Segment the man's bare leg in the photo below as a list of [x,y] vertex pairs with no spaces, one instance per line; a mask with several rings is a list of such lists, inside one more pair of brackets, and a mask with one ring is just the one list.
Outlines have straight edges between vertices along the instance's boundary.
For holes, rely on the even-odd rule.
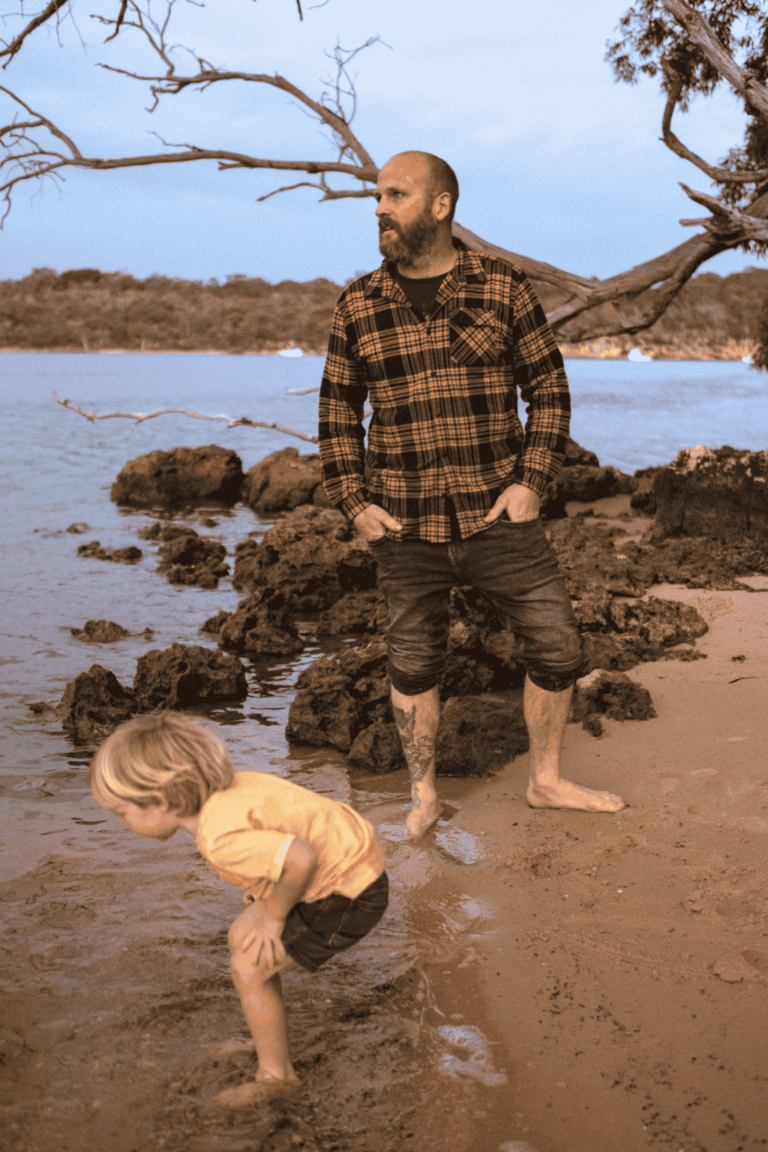
[[413,839],[423,836],[437,821],[441,810],[436,790],[435,777],[435,746],[440,716],[440,701],[437,687],[416,696],[404,696],[392,686],[391,693],[393,713],[411,778],[411,789],[413,806],[406,820],[406,828]]
[[558,692],[551,692],[538,687],[526,676],[524,695],[524,713],[530,741],[530,776],[527,794],[528,805],[537,808],[567,808],[595,812],[616,812],[624,807],[624,801],[616,795],[579,786],[561,778],[559,771],[559,759],[573,688]]

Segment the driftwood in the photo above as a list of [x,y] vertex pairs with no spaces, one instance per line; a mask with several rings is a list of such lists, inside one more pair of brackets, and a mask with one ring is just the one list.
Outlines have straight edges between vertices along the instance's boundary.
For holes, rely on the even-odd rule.
[[317,444],[318,436],[311,435],[271,422],[255,420],[244,416],[236,418],[225,415],[212,415],[202,414],[189,409],[176,407],[166,408],[147,413],[121,412],[103,413],[89,412],[65,399],[60,399],[54,391],[53,396],[57,403],[93,422],[106,419],[119,418],[132,419],[135,425],[164,414],[182,414],[192,418],[211,421],[221,421],[226,423],[228,428],[240,426],[268,428],[300,439],[306,442]]

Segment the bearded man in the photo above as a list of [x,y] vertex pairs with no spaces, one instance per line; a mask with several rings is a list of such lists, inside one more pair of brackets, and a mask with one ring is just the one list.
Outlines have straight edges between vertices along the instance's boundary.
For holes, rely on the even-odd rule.
[[[560,777],[559,758],[574,683],[581,660],[581,643],[567,591],[539,519],[540,498],[562,465],[569,434],[570,400],[562,358],[538,300],[521,269],[468,249],[452,236],[451,224],[459,191],[456,175],[446,162],[428,153],[409,151],[394,156],[380,171],[375,195],[383,265],[346,287],[335,309],[320,397],[319,445],[326,491],[372,548],[388,610],[387,644],[392,707],[410,773],[413,804],[405,824],[414,839],[433,827],[441,812],[435,785],[435,746],[440,714],[438,686],[447,651],[449,596],[453,585],[471,585],[485,593],[517,636],[519,658],[525,665],[524,712],[530,738],[529,805],[615,813],[625,805],[618,796],[581,787]],[[517,414],[517,388],[528,409],[525,430]],[[366,398],[372,409],[366,452],[363,417]]]

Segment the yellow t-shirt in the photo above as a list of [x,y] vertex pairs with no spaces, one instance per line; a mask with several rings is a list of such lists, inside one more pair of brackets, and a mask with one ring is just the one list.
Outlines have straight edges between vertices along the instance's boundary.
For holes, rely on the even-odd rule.
[[317,901],[334,892],[354,899],[385,870],[385,860],[371,825],[346,804],[326,798],[274,775],[255,772],[235,773],[235,782],[230,788],[212,794],[200,809],[197,842],[198,850],[224,881],[244,890],[246,903],[266,895],[280,878],[286,854],[293,839],[298,838],[310,844],[318,854],[319,866],[311,886],[301,899],[307,902]]

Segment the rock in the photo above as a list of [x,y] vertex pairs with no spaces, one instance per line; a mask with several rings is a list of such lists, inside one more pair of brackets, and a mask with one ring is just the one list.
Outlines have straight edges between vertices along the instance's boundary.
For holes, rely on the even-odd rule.
[[238,501],[244,478],[240,459],[234,451],[213,445],[197,448],[175,448],[168,452],[156,451],[129,461],[120,472],[111,490],[111,499],[117,504],[144,507],[158,506],[171,508],[215,501],[230,505]]
[[494,774],[519,755],[528,750],[528,736],[523,715],[522,702],[503,702],[475,696],[447,700],[443,706],[436,748],[437,774],[444,776],[482,777]]
[[89,527],[87,523],[83,522],[74,522],[68,526],[65,530],[67,533],[76,535],[83,534],[87,531]]
[[120,723],[128,719],[135,710],[134,692],[123,687],[112,672],[95,663],[87,672],[80,673],[76,678],[68,683],[57,710],[62,719],[62,725],[66,732],[79,742],[87,742],[107,734]]
[[150,711],[156,708],[181,709],[204,703],[213,703],[243,698],[248,694],[244,666],[236,656],[198,646],[190,646],[174,643],[168,650],[151,650],[139,658],[134,683],[135,711]]
[[683,538],[668,539],[643,549],[654,568],[659,582],[685,584],[689,587],[728,590],[740,588],[739,577],[756,573],[768,574],[768,550],[757,542],[748,540],[723,542],[707,537]]
[[373,590],[376,585],[376,565],[369,549],[339,512],[304,505],[288,515],[267,531],[260,542],[249,539],[238,545],[235,552],[234,586],[238,589],[263,590],[282,593],[297,614],[312,614],[330,608],[345,592]]
[[321,615],[315,626],[317,635],[370,634],[381,633],[386,625],[387,619],[387,610],[383,594],[377,590],[368,592],[347,592],[334,605]]
[[348,753],[358,732],[378,720],[389,717],[389,686],[386,677],[386,647],[383,641],[376,639],[357,650],[348,650],[334,657],[323,657],[301,673],[296,684],[296,694],[290,707],[286,735],[291,740],[317,745],[330,744]]
[[626,533],[621,528],[607,528],[578,519],[554,522],[550,530],[550,538],[570,595],[574,599],[600,600],[606,593],[636,597],[643,595],[657,578],[651,559],[635,542],[621,542],[621,551],[614,548],[613,539]]
[[656,718],[649,691],[634,682],[621,672],[596,669],[577,681],[573,709],[573,722],[582,722],[583,727],[597,737],[603,732],[599,717],[603,715],[619,720]]
[[150,526],[139,530],[138,535],[145,540],[167,542],[188,535],[197,535],[194,529],[187,525],[170,522],[156,521]]
[[579,669],[579,675],[583,677],[596,669],[615,671],[626,671],[638,665],[645,658],[646,648],[636,636],[599,633],[584,633],[583,638],[583,654],[582,663]]
[[631,492],[635,486],[634,479],[622,473],[617,469],[610,466],[598,467],[581,464],[575,464],[563,468],[558,477],[547,486],[545,500],[563,503],[570,501],[589,502],[603,498]]
[[563,464],[564,468],[581,465],[598,468],[600,467],[599,460],[595,453],[588,450],[579,445],[576,441],[569,439]]
[[656,474],[660,469],[656,467],[652,467],[636,471],[634,475],[636,484],[630,499],[630,506],[636,514],[651,517],[655,516],[657,508],[657,503],[654,491],[654,479]]
[[224,620],[219,630],[219,646],[256,658],[270,656],[287,657],[300,652],[304,646],[297,632],[293,615],[284,595],[280,592],[269,590],[260,590],[241,601],[236,610]]
[[130,546],[113,550],[102,549],[99,541],[92,541],[88,544],[80,545],[77,550],[78,555],[89,558],[95,558],[106,561],[130,564],[138,563],[143,557],[142,550],[135,546]]
[[652,542],[678,536],[704,536],[723,541],[743,542],[746,536],[762,543],[768,539],[768,450],[757,452],[741,451],[725,446],[716,451],[700,446],[680,451],[671,466],[659,470],[654,479],[654,492],[657,504],[656,519],[651,538]]
[[407,767],[396,725],[393,720],[387,721],[380,718],[357,734],[349,750],[348,761],[351,768],[377,775],[395,771]]
[[69,628],[74,638],[87,642],[100,643],[112,643],[132,635],[129,631],[116,623],[104,620],[88,620],[81,629]]
[[648,596],[648,599],[631,602],[614,598],[610,601],[609,612],[610,620],[618,632],[636,634],[652,649],[659,653],[661,649],[682,643],[691,643],[708,631],[708,625],[692,606]]
[[232,614],[224,610],[220,610],[216,615],[207,619],[203,624],[200,629],[202,633],[214,635],[218,637],[224,624],[229,620]]
[[242,499],[253,511],[262,516],[272,516],[279,512],[291,511],[304,504],[314,504],[324,507],[331,507],[322,484],[322,472],[319,454],[300,456],[296,447],[288,447],[271,454],[251,468],[245,476],[242,489]]
[[175,535],[159,547],[160,563],[156,571],[165,574],[169,583],[195,586],[207,589],[217,588],[219,579],[229,573],[229,567],[224,560],[226,549],[221,543],[200,537],[193,529],[186,529],[183,534]]

